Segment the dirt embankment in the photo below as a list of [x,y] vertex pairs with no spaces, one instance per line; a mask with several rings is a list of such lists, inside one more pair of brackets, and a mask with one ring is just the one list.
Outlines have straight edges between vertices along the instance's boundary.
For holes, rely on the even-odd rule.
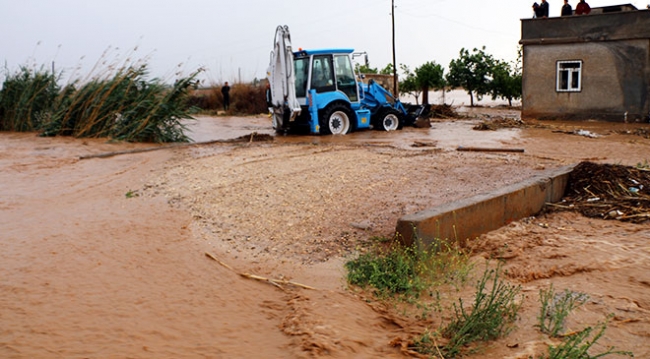
[[[470,130],[477,122],[466,119],[447,123],[435,123],[424,139],[430,146],[417,147],[408,145],[422,140],[423,130],[409,129],[392,135],[402,138],[400,143],[363,133],[344,139],[277,139],[271,143],[226,143],[80,160],[79,156],[144,147],[148,145],[109,144],[102,141],[36,137],[29,134],[0,134],[0,271],[0,356],[11,358],[52,357],[363,357],[401,357],[402,353],[388,344],[396,338],[406,339],[431,323],[362,300],[346,288],[342,262],[367,246],[370,237],[391,234],[398,216],[514,183],[543,169],[584,160],[629,164],[645,161],[650,143],[644,138],[614,132],[598,138],[574,136],[544,128],[517,129],[515,133],[484,144],[526,148],[526,153],[460,153],[454,147],[486,141],[486,134]],[[594,323],[610,312],[616,313],[605,342],[647,357],[649,294],[648,226],[591,219],[567,213],[521,221],[482,237],[476,244],[477,256],[500,255],[507,259],[509,279],[524,286],[524,308],[515,333],[485,350],[495,357],[514,355],[541,341],[535,329],[536,291],[554,282],[556,289],[570,288],[588,293],[593,300],[576,315],[572,328]],[[241,272],[313,286],[315,291],[283,283],[281,289],[265,281],[243,278]],[[240,119],[238,127],[260,126],[255,120]],[[231,269],[205,256],[208,251]],[[455,144],[452,133],[460,133]]]

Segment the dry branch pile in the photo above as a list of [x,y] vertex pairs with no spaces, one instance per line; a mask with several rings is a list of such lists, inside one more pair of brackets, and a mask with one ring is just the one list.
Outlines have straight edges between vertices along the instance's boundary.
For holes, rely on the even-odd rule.
[[435,118],[439,118],[446,119],[463,117],[457,113],[451,105],[445,104],[441,105],[431,105],[430,110],[430,116],[428,117]]
[[474,130],[480,130],[484,131],[486,130],[490,130],[494,131],[500,128],[519,128],[527,126],[521,119],[496,116],[492,118],[482,120],[480,123],[473,127]]
[[594,217],[623,220],[639,223],[650,219],[650,169],[608,164],[598,164],[590,162],[582,162],[575,167],[570,176],[562,206],[556,208],[571,208],[588,217]]

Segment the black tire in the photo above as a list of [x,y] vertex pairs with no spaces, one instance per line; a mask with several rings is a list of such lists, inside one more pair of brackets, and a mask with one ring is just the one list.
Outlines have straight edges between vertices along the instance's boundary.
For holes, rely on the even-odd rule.
[[344,135],[350,132],[352,128],[352,124],[350,110],[345,106],[341,104],[332,104],[322,111],[319,122],[321,134],[325,134]]
[[386,131],[392,131],[401,129],[403,125],[402,121],[402,117],[400,113],[396,110],[392,108],[387,108],[380,111],[375,122],[374,127],[379,130]]

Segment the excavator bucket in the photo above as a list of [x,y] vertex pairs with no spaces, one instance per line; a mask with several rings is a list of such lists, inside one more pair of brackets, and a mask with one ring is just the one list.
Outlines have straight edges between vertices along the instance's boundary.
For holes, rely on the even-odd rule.
[[301,108],[296,96],[293,54],[290,35],[288,26],[277,26],[274,42],[274,49],[271,53],[269,67],[267,71],[267,78],[269,82],[269,90],[270,94],[267,98],[269,105],[269,109],[273,117],[273,126],[276,131],[282,131],[287,129],[289,122],[293,120],[301,112]]

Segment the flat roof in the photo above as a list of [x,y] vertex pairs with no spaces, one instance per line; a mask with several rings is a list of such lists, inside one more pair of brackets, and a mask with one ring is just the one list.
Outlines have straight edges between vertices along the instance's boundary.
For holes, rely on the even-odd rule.
[[337,49],[312,49],[306,50],[302,49],[298,50],[300,51],[294,52],[294,55],[299,57],[304,56],[319,55],[326,54],[339,53],[348,54],[353,52],[354,50],[353,49],[339,48]]

